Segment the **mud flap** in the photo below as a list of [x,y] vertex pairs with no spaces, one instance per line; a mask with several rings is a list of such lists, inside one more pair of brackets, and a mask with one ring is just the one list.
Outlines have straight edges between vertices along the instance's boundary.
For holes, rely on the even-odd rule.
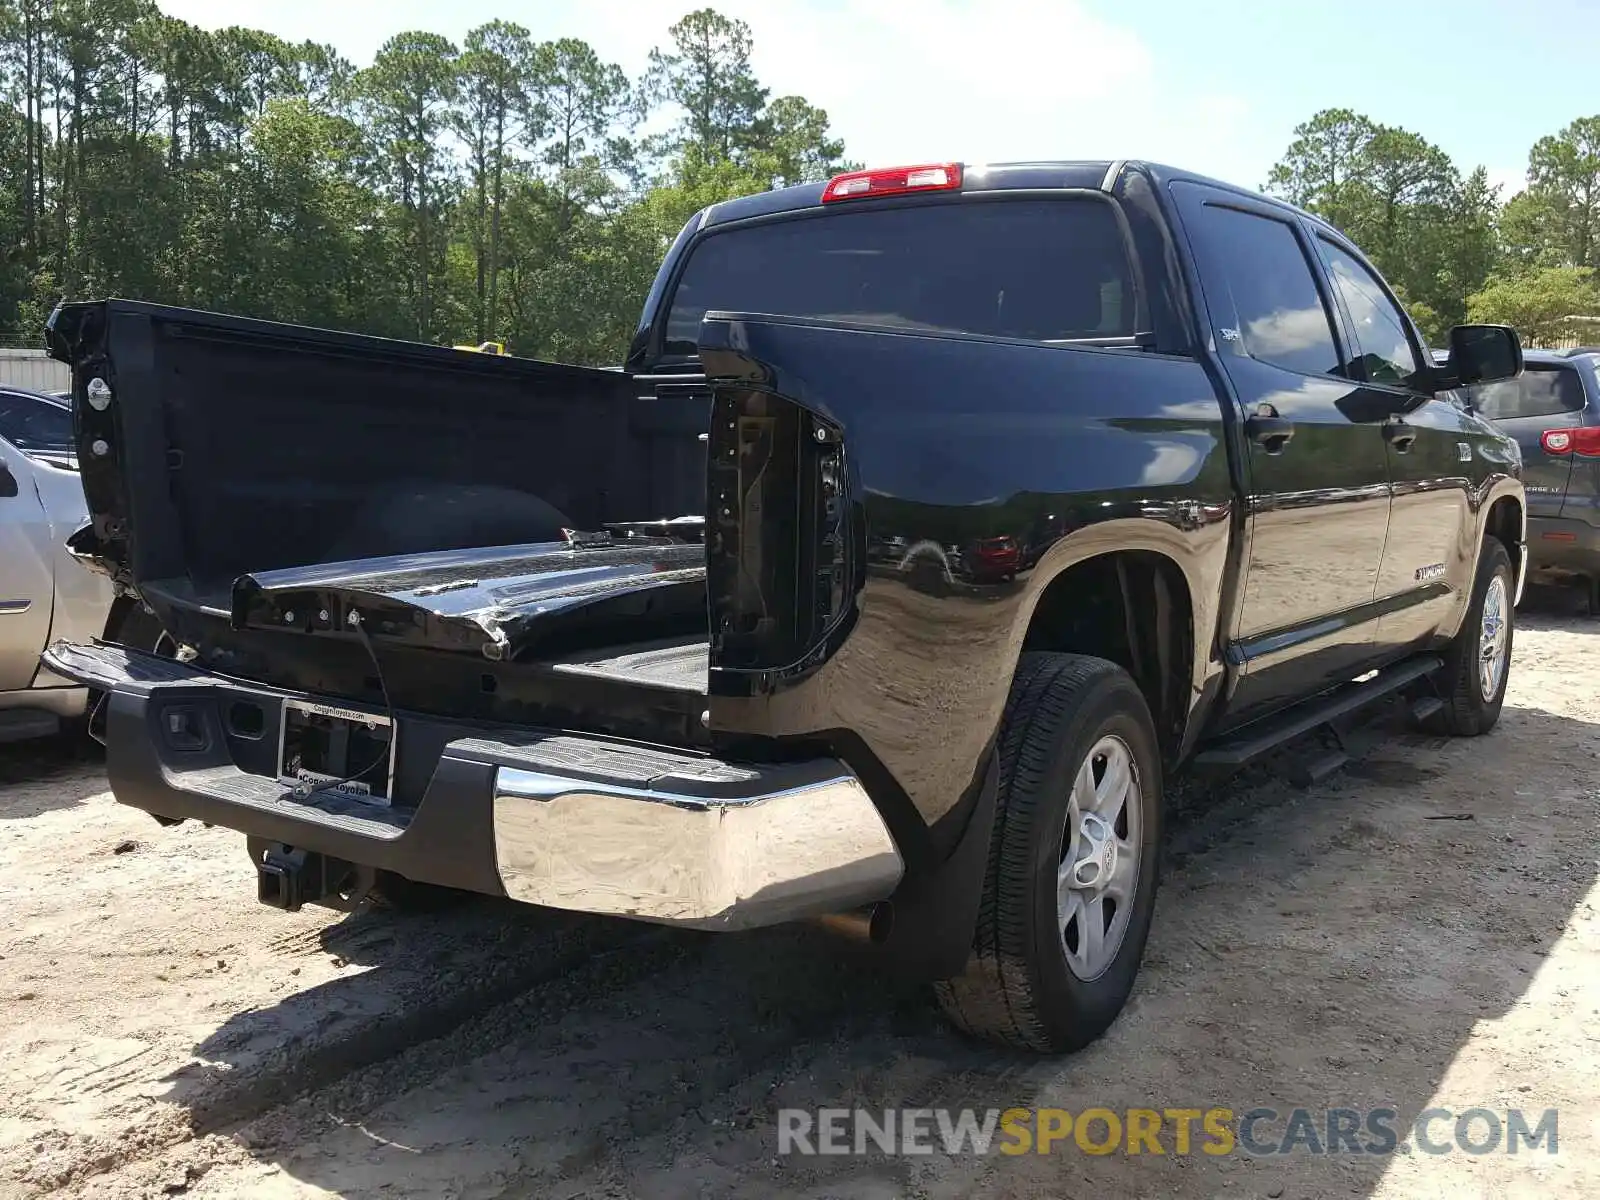
[[998,796],[999,766],[997,753],[991,752],[982,784],[962,835],[949,855],[933,870],[909,874],[891,899],[895,917],[889,934],[880,948],[894,969],[921,979],[936,980],[957,976],[965,969],[971,950],[989,859]]

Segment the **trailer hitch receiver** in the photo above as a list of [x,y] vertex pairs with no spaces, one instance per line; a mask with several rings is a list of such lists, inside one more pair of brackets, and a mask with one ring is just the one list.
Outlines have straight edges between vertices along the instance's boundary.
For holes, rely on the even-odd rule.
[[323,902],[333,898],[335,907],[346,907],[350,892],[365,892],[365,888],[358,887],[358,871],[352,864],[317,853],[280,844],[271,844],[255,855],[258,874],[258,899],[264,904],[290,912],[298,911],[305,904]]

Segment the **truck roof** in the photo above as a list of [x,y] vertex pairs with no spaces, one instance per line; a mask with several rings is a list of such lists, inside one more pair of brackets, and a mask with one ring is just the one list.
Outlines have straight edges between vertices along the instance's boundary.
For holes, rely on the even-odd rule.
[[[1090,189],[1110,191],[1126,172],[1142,173],[1157,187],[1179,180],[1207,185],[1283,209],[1330,229],[1324,219],[1275,197],[1192,172],[1144,160],[1047,160],[965,165],[962,192],[1016,190]],[[815,182],[754,194],[714,204],[700,214],[700,229],[752,218],[819,207],[826,182]]]

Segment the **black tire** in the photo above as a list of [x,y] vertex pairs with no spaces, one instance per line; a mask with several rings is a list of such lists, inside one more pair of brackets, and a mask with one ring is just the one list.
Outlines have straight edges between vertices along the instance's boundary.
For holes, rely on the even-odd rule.
[[[1515,625],[1513,604],[1515,586],[1510,557],[1504,544],[1494,537],[1486,538],[1479,560],[1470,603],[1460,631],[1445,652],[1444,665],[1435,678],[1438,695],[1444,702],[1443,708],[1426,718],[1422,724],[1430,732],[1452,736],[1477,736],[1490,732],[1499,718],[1509,677]],[[1504,589],[1503,618],[1505,625],[1504,660],[1493,695],[1484,695],[1479,669],[1484,603],[1493,581],[1499,578]]]
[[[1062,1053],[1080,1049],[1098,1038],[1119,1015],[1132,989],[1148,933],[1157,891],[1162,818],[1162,767],[1153,725],[1145,700],[1131,677],[1116,664],[1089,656],[1030,652],[1021,659],[1004,716],[1001,734],[999,796],[988,867],[971,956],[963,975],[935,984],[939,1004],[955,1025],[980,1038],[1037,1052]],[[1119,737],[1128,750],[1139,787],[1140,855],[1131,911],[1121,943],[1109,965],[1093,979],[1081,979],[1071,971],[1057,915],[1057,871],[1063,858],[1070,793],[1080,766],[1103,737]]]

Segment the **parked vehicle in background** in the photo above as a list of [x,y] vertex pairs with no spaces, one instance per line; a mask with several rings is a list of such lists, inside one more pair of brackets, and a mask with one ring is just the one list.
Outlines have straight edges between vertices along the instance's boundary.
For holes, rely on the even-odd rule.
[[963,548],[960,555],[962,573],[972,582],[987,583],[1013,579],[1020,569],[1022,557],[1017,538],[1007,535],[977,539]]
[[40,655],[53,640],[99,637],[105,630],[113,596],[111,581],[76,562],[65,543],[89,518],[78,470],[69,405],[50,396],[12,389],[0,389],[0,743],[54,734],[64,722],[83,715],[89,690],[40,666]]
[[[1521,450],[1528,507],[1528,545],[1531,577],[1539,581],[1578,582],[1586,588],[1592,615],[1600,616],[1600,348],[1582,347],[1558,351],[1527,350],[1521,377],[1463,388],[1459,393],[1464,403],[1516,439]],[[1435,361],[1443,361],[1446,352],[1434,351]]]
[[168,660],[85,643],[52,646],[52,667],[111,694],[106,732],[109,781],[119,800],[164,818],[196,819],[242,832],[265,903],[346,907],[420,882],[563,909],[723,931],[841,915],[892,960],[932,981],[949,1018],[971,1033],[1047,1053],[1086,1045],[1114,1020],[1132,989],[1156,901],[1166,778],[1190,768],[1226,770],[1386,698],[1441,735],[1478,736],[1495,726],[1505,694],[1525,546],[1518,448],[1494,425],[1442,397],[1461,384],[1516,377],[1521,344],[1504,326],[1458,326],[1446,364],[1431,363],[1412,321],[1359,249],[1318,218],[1246,189],[1152,164],[1102,161],[879,170],[715,204],[681,230],[651,287],[624,371],[578,368],[119,301],[62,305],[50,320],[49,345],[74,370],[77,434],[93,525],[79,548],[152,607],[184,652]]

